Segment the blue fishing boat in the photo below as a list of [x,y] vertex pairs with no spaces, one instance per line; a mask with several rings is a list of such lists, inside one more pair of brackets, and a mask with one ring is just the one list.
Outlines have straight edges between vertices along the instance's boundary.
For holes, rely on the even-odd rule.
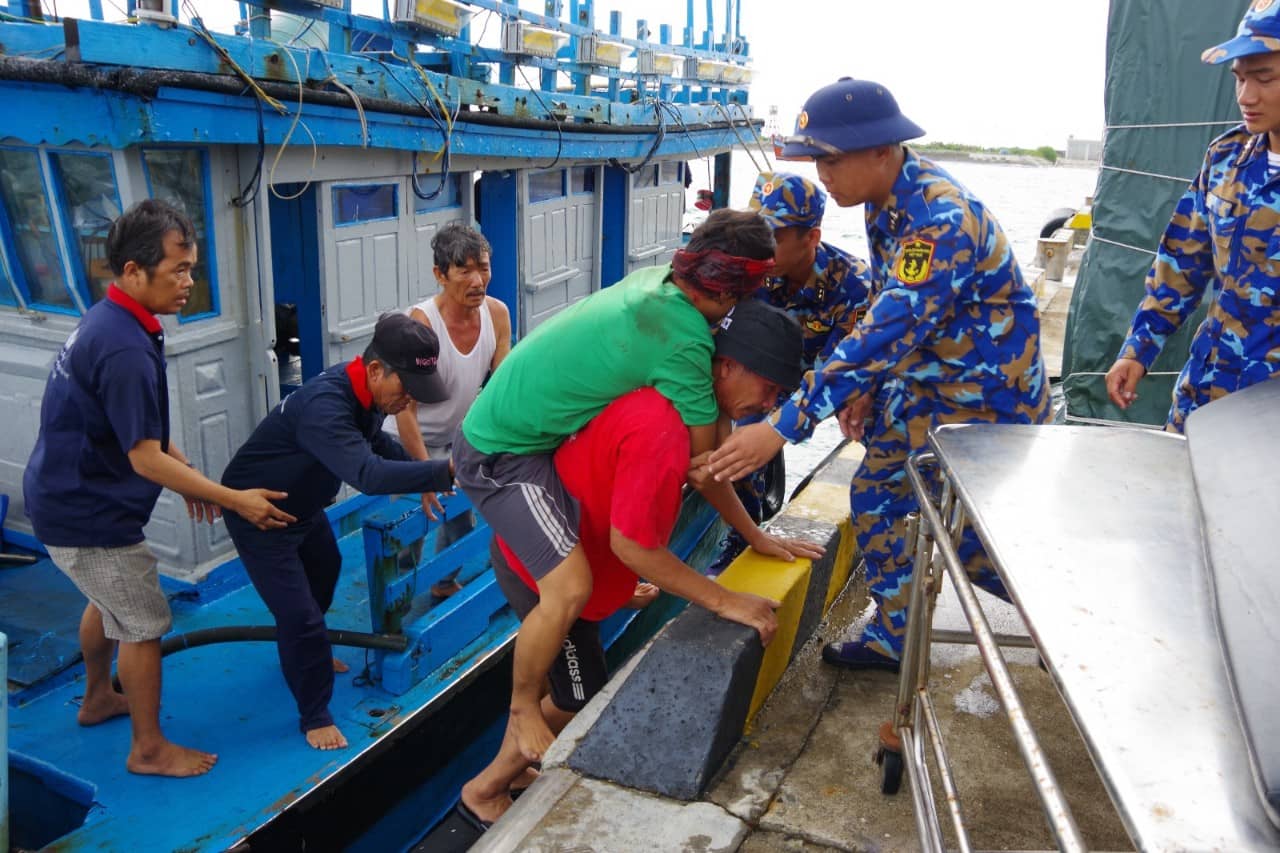
[[[159,559],[175,622],[165,648],[163,711],[165,730],[219,754],[214,772],[182,781],[131,775],[123,765],[129,734],[125,721],[80,728],[74,715],[83,684],[76,627],[85,600],[45,556],[23,513],[21,475],[36,438],[43,387],[55,353],[112,280],[104,245],[110,220],[142,197],[169,199],[194,221],[200,253],[191,300],[178,316],[165,319],[173,436],[202,471],[216,478],[259,420],[302,380],[364,351],[378,314],[412,305],[434,293],[429,242],[436,230],[452,221],[478,225],[493,247],[491,294],[507,303],[517,339],[566,306],[644,266],[666,263],[679,246],[690,162],[713,157],[715,204],[726,205],[730,151],[760,145],[759,122],[748,103],[749,51],[731,6],[717,31],[709,2],[703,27],[695,27],[692,1],[683,31],[610,15],[601,28],[593,0],[549,0],[542,15],[496,0],[395,0],[379,15],[355,14],[349,0],[284,0],[237,4],[129,0],[126,20],[105,20],[101,0],[90,0],[87,19],[48,17],[37,0],[7,0],[0,16],[0,410],[9,426],[0,435],[0,633],[8,641],[8,815],[0,784],[0,847],[63,850],[406,850],[452,806],[458,786],[491,755],[503,726],[514,619],[493,581],[484,526],[434,554],[438,526],[425,520],[417,500],[344,493],[329,511],[345,565],[328,623],[348,675],[339,677],[331,709],[353,741],[346,751],[314,751],[299,737],[272,644],[271,616],[249,584],[223,526],[194,524],[174,494],[164,493],[145,532]],[[695,567],[711,564],[721,533],[708,507],[689,497],[672,548]],[[604,632],[620,656],[665,614],[611,620]],[[432,586],[450,578],[462,587],[447,599],[432,596]],[[419,539],[427,556],[416,564],[402,555]],[[468,509],[460,494],[446,502],[450,518]],[[237,20],[224,28],[209,16],[230,10]]]

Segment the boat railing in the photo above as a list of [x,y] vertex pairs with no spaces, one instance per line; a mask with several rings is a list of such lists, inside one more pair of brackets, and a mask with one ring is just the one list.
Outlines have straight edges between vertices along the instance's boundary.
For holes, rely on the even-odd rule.
[[[405,651],[377,651],[371,674],[390,694],[401,695],[431,674],[486,632],[493,616],[507,604],[495,580],[489,560],[489,527],[479,520],[472,529],[433,554],[424,554],[444,532],[446,522],[431,522],[422,511],[417,495],[394,500],[363,518],[363,538],[372,631],[377,634],[401,634],[409,640]],[[445,500],[446,519],[457,519],[472,510],[464,495],[459,493]]]
[[63,39],[67,60],[233,75],[245,80],[333,87],[356,100],[372,97],[413,102],[446,120],[464,109],[545,121],[651,126],[746,120],[750,76],[749,45],[739,32],[736,10],[730,6],[722,32],[716,32],[710,3],[704,28],[695,28],[692,3],[678,43],[669,24],[658,25],[656,40],[650,22],[640,18],[626,36],[621,12],[609,11],[607,29],[596,28],[595,0],[547,0],[545,15],[497,0],[393,0],[380,16],[353,13],[351,0],[275,0],[238,4],[239,18],[231,34],[214,33],[209,0],[129,0],[129,22],[150,33],[151,52],[130,51],[128,61],[102,48],[101,41],[127,24],[105,20],[101,0],[90,0],[91,21],[45,17],[37,0],[8,0],[8,13],[0,9],[0,28],[22,27],[53,32],[4,40],[20,54],[42,56]]

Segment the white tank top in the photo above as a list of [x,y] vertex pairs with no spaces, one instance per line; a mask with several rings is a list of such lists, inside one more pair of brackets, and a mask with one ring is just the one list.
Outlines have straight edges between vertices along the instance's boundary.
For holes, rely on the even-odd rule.
[[[487,299],[480,309],[481,325],[477,341],[469,353],[463,354],[454,346],[433,297],[413,306],[423,312],[440,340],[438,370],[449,393],[449,398],[441,403],[417,405],[416,412],[423,441],[432,457],[440,456],[451,445],[455,431],[478,394],[489,368],[496,349],[496,340],[491,313]],[[384,430],[398,437],[397,420],[389,416],[384,423]]]

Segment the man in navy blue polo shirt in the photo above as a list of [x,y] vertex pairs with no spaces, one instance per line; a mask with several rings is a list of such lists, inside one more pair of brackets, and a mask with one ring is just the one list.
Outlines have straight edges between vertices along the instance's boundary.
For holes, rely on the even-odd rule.
[[366,494],[397,494],[451,491],[453,466],[450,459],[415,461],[381,427],[386,416],[398,414],[412,400],[427,405],[448,399],[444,384],[436,370],[440,345],[433,330],[398,312],[380,317],[367,351],[349,363],[330,367],[284,399],[270,412],[236,454],[223,474],[223,484],[235,488],[250,481],[268,483],[289,495],[280,505],[299,520],[283,528],[263,531],[229,515],[226,523],[249,577],[276,619],[278,651],[283,674],[299,708],[300,726],[309,744],[318,749],[338,749],[348,745],[327,709],[334,685],[334,665],[324,615],[332,601],[342,559],[325,511],[344,481]]
[[[270,503],[287,495],[260,489],[231,490],[202,476],[170,440],[163,330],[155,314],[175,314],[185,305],[192,285],[191,272],[197,257],[193,227],[186,217],[166,203],[148,200],[134,206],[111,225],[106,252],[115,277],[104,299],[92,307],[68,338],[53,365],[42,400],[40,433],[24,474],[24,502],[36,534],[56,564],[90,600],[82,616],[79,635],[86,671],[85,695],[77,719],[86,726],[128,713],[132,723],[132,744],[125,766],[134,773],[187,777],[208,772],[217,756],[178,745],[164,738],[158,721],[161,679],[160,637],[171,627],[170,609],[158,582],[156,560],[145,543],[143,531],[163,486],[185,496],[190,517],[212,523],[223,507],[262,527],[282,527],[294,518]],[[110,665],[118,641],[121,694],[112,689]]]

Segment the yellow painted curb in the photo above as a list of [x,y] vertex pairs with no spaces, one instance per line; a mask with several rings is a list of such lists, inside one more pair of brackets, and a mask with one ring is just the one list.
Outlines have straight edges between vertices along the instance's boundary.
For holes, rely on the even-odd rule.
[[811,574],[811,561],[804,557],[789,563],[776,558],[764,556],[747,549],[717,579],[721,585],[733,591],[752,593],[780,601],[781,605],[776,611],[778,629],[771,643],[765,649],[748,713],[749,724],[784,672],[791,658],[801,617],[803,613]]

